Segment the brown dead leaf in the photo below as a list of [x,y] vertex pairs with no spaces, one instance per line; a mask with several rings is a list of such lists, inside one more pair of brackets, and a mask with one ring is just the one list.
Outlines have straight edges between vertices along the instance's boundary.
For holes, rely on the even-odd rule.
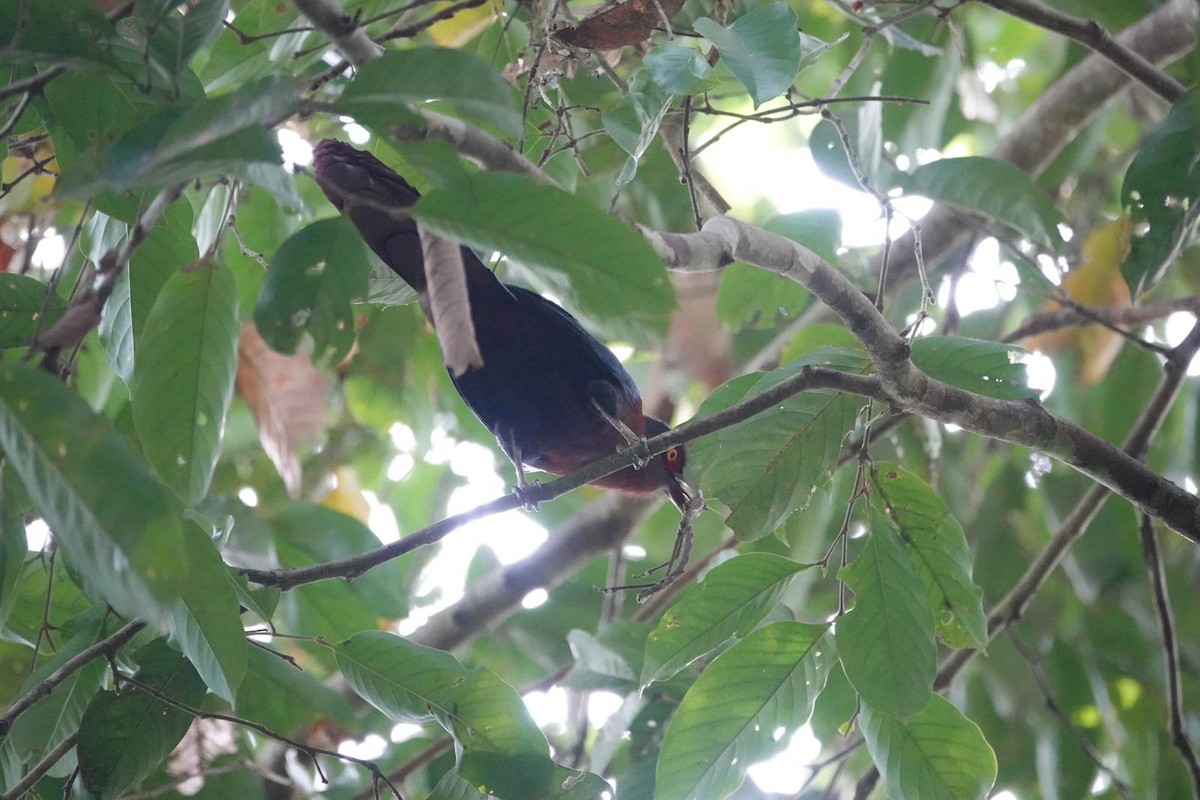
[[429,294],[430,315],[438,336],[444,362],[453,376],[458,377],[469,369],[483,366],[483,360],[476,338],[467,291],[467,284],[461,250],[458,243],[437,235],[418,224]]
[[290,496],[299,496],[302,478],[298,449],[317,440],[323,430],[326,410],[325,384],[322,376],[313,365],[308,355],[300,351],[293,355],[280,354],[269,347],[252,323],[245,323],[238,348],[237,392],[252,410],[259,428],[260,440],[264,450],[279,472]]
[[557,30],[554,35],[562,41],[575,47],[596,50],[611,50],[640,42],[648,38],[663,21],[664,15],[669,21],[683,6],[682,0],[627,0],[621,3],[609,6],[580,22],[576,27]]

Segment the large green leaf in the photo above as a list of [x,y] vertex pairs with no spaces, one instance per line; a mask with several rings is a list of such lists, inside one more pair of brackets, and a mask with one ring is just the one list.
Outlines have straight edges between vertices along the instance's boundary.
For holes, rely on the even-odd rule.
[[89,408],[81,397],[44,372],[25,365],[9,364],[0,370],[0,446],[87,587],[125,616],[163,623],[187,573],[179,503],[153,475],[149,466],[109,424]]
[[454,737],[460,752],[458,774],[503,800],[576,796],[587,797],[589,791],[603,785],[596,777],[569,773],[549,759],[547,740],[530,717],[519,695],[490,670],[465,667],[451,655],[377,630],[358,633],[334,649],[338,667],[354,691],[393,719],[403,721],[435,721]]
[[801,48],[796,14],[787,3],[774,3],[756,8],[739,18],[731,26],[723,27],[706,16],[695,21],[694,29],[719,49],[722,59],[736,78],[746,87],[756,107],[786,91],[795,79],[800,66]]
[[979,213],[1016,230],[1037,244],[1055,250],[1062,246],[1063,241],[1058,229],[1063,220],[1053,201],[1033,180],[1029,175],[1010,163],[979,156],[941,159],[917,168],[904,183],[905,193],[921,195],[966,212]]
[[616,108],[602,115],[605,132],[630,156],[616,180],[618,187],[627,184],[635,177],[638,163],[647,149],[656,139],[663,118],[670,106],[674,96],[666,92],[650,80],[646,71],[640,71],[630,82],[628,90]]
[[943,640],[950,646],[987,649],[987,622],[982,605],[982,591],[972,580],[972,559],[962,527],[936,492],[917,477],[892,464],[879,463],[873,475],[873,484],[877,491],[871,500],[880,504],[879,512],[890,518],[899,530],[923,582]]
[[838,650],[845,673],[864,702],[881,711],[904,718],[926,705],[931,694],[936,667],[936,649],[934,635],[934,618],[924,586],[904,546],[888,521],[873,512],[870,542],[856,560],[840,571],[839,576],[854,591],[854,608],[837,621]]
[[29,277],[5,272],[0,274],[0,349],[28,346],[34,334],[47,328],[61,315],[67,302],[56,294],[51,294],[46,284]]
[[368,251],[361,238],[349,222],[340,217],[314,222],[291,236],[281,245],[272,258],[254,313],[255,323],[263,338],[278,352],[294,353],[304,333],[312,337],[313,344],[312,358],[317,363],[338,361],[348,353],[355,337],[351,302],[366,296]]
[[189,568],[187,582],[173,611],[170,628],[172,637],[179,645],[212,692],[231,703],[235,701],[237,690],[245,672],[247,646],[240,617],[238,599],[228,570],[210,537],[194,522],[188,521],[183,528]]
[[780,727],[792,732],[807,721],[834,660],[827,626],[786,621],[773,623],[747,636],[715,660],[688,691],[665,732],[658,761],[655,797],[664,800],[683,800],[687,798],[724,798],[741,784],[748,767],[784,749],[788,739],[777,735]]
[[657,46],[643,57],[643,63],[650,77],[665,93],[681,95],[693,94],[713,88],[720,83],[710,77],[712,69],[703,54],[692,48],[673,44]]
[[[77,749],[81,777],[89,792],[101,800],[118,797],[158,768],[187,732],[193,716],[147,693],[124,686],[121,694],[109,691],[95,695],[84,714],[79,729]],[[205,695],[204,683],[189,663],[163,640],[159,639],[137,650],[133,657],[139,668],[136,680],[188,707],[196,707]]]
[[911,357],[915,365],[939,380],[981,395],[1008,400],[1038,397],[1038,393],[1027,385],[1026,365],[1015,358],[1026,351],[1012,345],[954,336],[930,336],[919,338],[913,343]]
[[147,457],[164,481],[178,492],[186,503],[193,506],[204,498],[217,463],[227,413],[233,393],[240,328],[237,288],[227,268],[210,261],[172,276],[159,293],[138,342],[138,358],[130,388],[135,426]]
[[[77,730],[84,711],[94,694],[100,689],[106,670],[104,660],[97,658],[70,675],[20,717],[16,721],[5,743],[11,747],[24,764],[36,763],[49,751]],[[21,687],[21,695],[26,693],[69,660],[105,636],[106,629],[102,613],[89,613],[90,619],[59,651],[54,658],[38,666]]]
[[0,60],[12,63],[53,63],[67,67],[88,69],[116,67],[118,61],[113,50],[121,45],[121,39],[113,25],[95,5],[74,0],[6,0],[0,3]]
[[423,196],[413,208],[413,215],[436,233],[458,240],[488,254],[497,250],[543,272],[557,273],[567,278],[560,294],[569,304],[597,317],[621,319],[622,323],[645,330],[663,331],[672,301],[672,291],[662,262],[642,237],[608,214],[563,191],[515,174],[481,173],[465,177],[448,188],[434,190]]
[[422,105],[432,100],[444,101],[458,113],[469,119],[492,123],[503,133],[514,137],[520,133],[521,118],[512,88],[486,61],[470,53],[455,49],[420,47],[389,52],[359,67],[356,75],[335,104],[336,111],[352,116],[368,111],[386,110],[401,104]]
[[[794,513],[807,507],[813,493],[837,463],[847,431],[853,427],[862,400],[833,391],[820,389],[801,393],[746,421],[689,444],[689,480],[698,480],[702,493],[730,507],[727,523],[741,539],[756,539],[773,532]],[[820,347],[789,364],[751,381],[742,377],[726,391],[718,390],[702,405],[699,416],[705,416],[772,387],[801,371],[806,365],[817,365],[859,373],[868,368],[869,361],[859,353]]]
[[231,93],[212,100],[184,102],[173,108],[167,107],[135,125],[110,146],[101,146],[87,157],[79,159],[62,176],[55,190],[66,197],[86,197],[107,188],[122,190],[138,187],[165,186],[204,174],[217,172],[241,175],[261,184],[267,179],[260,167],[280,165],[280,145],[270,130],[297,110],[299,98],[295,82],[280,75],[243,85]]
[[[104,307],[98,332],[113,371],[127,383],[133,380],[137,344],[141,342],[145,324],[159,293],[173,274],[198,259],[196,240],[192,234],[193,214],[187,200],[180,200],[171,205],[135,252],[128,266],[116,279],[113,291]],[[95,237],[93,259],[99,258],[105,247],[116,245],[125,226],[103,214],[95,214],[89,225]]]
[[1196,91],[1192,90],[1176,103],[1161,124],[1146,137],[1126,172],[1121,189],[1122,203],[1131,210],[1133,220],[1146,226],[1132,241],[1130,254],[1121,268],[1134,298],[1154,287],[1175,263],[1175,256],[1190,239],[1189,233],[1195,230],[1200,189],[1200,109]]
[[877,711],[866,704],[862,706],[860,720],[865,741],[890,796],[896,800],[983,800],[988,797],[997,777],[997,758],[977,725],[963,715],[951,702],[935,694],[923,709],[905,720]]
[[658,625],[648,638],[641,682],[643,688],[655,681],[668,680],[689,664],[713,651],[732,638],[744,636],[774,610],[791,576],[807,566],[786,558],[766,553],[746,553],[713,567],[702,582],[688,586],[661,618]]

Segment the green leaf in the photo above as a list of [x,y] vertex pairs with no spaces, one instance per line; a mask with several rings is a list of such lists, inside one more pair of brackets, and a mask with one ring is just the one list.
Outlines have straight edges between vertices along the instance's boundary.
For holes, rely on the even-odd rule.
[[1050,197],[1036,185],[1030,176],[1012,164],[984,157],[944,158],[917,168],[904,183],[905,193],[920,195],[969,213],[978,213],[1012,228],[1036,243],[1054,250],[1059,249],[1063,243],[1058,227],[1062,222],[1062,218]]
[[1153,288],[1176,262],[1178,251],[1191,240],[1189,233],[1195,229],[1198,202],[1200,198],[1200,108],[1196,91],[1192,90],[1177,101],[1161,124],[1147,135],[1125,174],[1121,190],[1122,205],[1131,210],[1134,223],[1146,225],[1132,241],[1130,254],[1121,268],[1134,298]]
[[644,239],[620,221],[574,196],[519,175],[479,172],[446,189],[436,189],[423,196],[414,207],[413,215],[435,232],[488,253],[499,251],[545,273],[556,273],[567,278],[559,295],[586,314],[619,319],[644,331],[663,331],[673,294],[663,264]]
[[519,695],[491,671],[480,668],[468,669],[448,653],[419,645],[381,631],[360,632],[334,649],[338,667],[354,691],[396,721],[434,721],[452,735],[461,751],[458,768],[461,775],[489,793],[510,800],[525,798],[562,796],[560,768],[549,759],[547,740],[530,717]]
[[643,58],[643,63],[652,81],[667,94],[690,95],[714,88],[720,83],[710,77],[712,68],[702,54],[691,48],[678,45],[661,45],[648,52]]
[[232,704],[245,671],[247,646],[240,618],[238,599],[228,570],[209,536],[193,521],[184,524],[184,536],[189,572],[179,600],[173,611],[170,628],[172,639],[176,641],[212,692]]
[[989,796],[997,775],[997,758],[977,725],[962,714],[952,703],[938,695],[933,695],[928,705],[905,721],[862,705],[860,723],[868,749],[881,775],[889,795],[897,800],[983,800]]
[[147,457],[164,481],[178,492],[187,505],[195,505],[205,497],[219,456],[226,416],[232,397],[237,365],[237,344],[240,333],[237,287],[229,270],[213,261],[173,275],[159,292],[138,342],[139,355],[130,388],[135,427]]
[[28,346],[34,334],[47,328],[60,316],[66,307],[66,301],[56,294],[51,294],[46,284],[27,276],[4,272],[0,274],[0,349]]
[[348,728],[358,724],[350,701],[326,686],[309,671],[298,669],[283,657],[256,647],[249,647],[248,651],[247,670],[238,690],[236,708],[239,716],[262,724],[276,731],[295,731],[312,722],[313,715],[334,721]]
[[[753,418],[689,444],[689,480],[698,481],[703,494],[730,507],[727,523],[741,539],[750,540],[768,535],[793,514],[807,507],[813,493],[837,463],[845,434],[853,427],[862,400],[830,390],[812,390],[795,395]],[[787,365],[762,376],[742,394],[717,391],[701,406],[700,417],[771,388],[811,364],[860,373],[868,369],[869,361],[858,353],[819,347]],[[737,387],[746,386],[742,379],[738,379]]]
[[[7,740],[23,763],[36,763],[49,751],[77,730],[85,709],[100,687],[107,669],[103,659],[95,659],[71,674],[47,695],[36,703],[15,722]],[[25,694],[76,655],[105,636],[103,614],[95,615],[95,622],[83,626],[59,651],[54,658],[39,665],[21,687],[21,695]]]
[[718,48],[722,59],[732,73],[746,88],[756,107],[786,91],[792,84],[799,70],[801,51],[796,14],[787,3],[773,3],[756,8],[738,19],[727,28],[707,18],[699,18],[694,24],[694,29]]
[[840,571],[839,576],[854,591],[854,608],[837,621],[838,648],[845,674],[864,702],[881,711],[903,717],[913,714],[927,704],[932,691],[936,662],[933,615],[924,587],[908,553],[887,520],[873,509],[870,541],[858,558]]
[[833,663],[832,642],[825,637],[829,626],[786,621],[773,623],[747,636],[716,659],[691,686],[666,730],[657,766],[655,798],[724,798],[740,785],[749,766],[784,749],[788,738],[777,735],[780,727],[790,732],[805,724]]
[[432,100],[444,101],[459,114],[474,121],[493,123],[504,135],[515,136],[520,133],[521,117],[514,102],[514,91],[489,64],[475,55],[456,49],[419,47],[400,51],[391,51],[359,67],[355,77],[335,104],[335,111],[352,116],[366,109],[377,109],[406,103],[418,107]]
[[879,463],[871,478],[877,492],[871,496],[872,501],[880,504],[879,512],[889,517],[898,528],[925,586],[930,605],[938,616],[938,627],[944,641],[953,648],[974,647],[982,650],[987,648],[987,622],[982,605],[982,590],[972,580],[972,557],[962,528],[939,495],[919,478],[893,464]]
[[349,352],[355,337],[351,302],[366,296],[368,253],[365,244],[350,223],[340,217],[316,221],[289,237],[272,257],[254,314],[255,323],[263,338],[277,351],[290,354],[295,352],[303,334],[308,334],[313,340],[312,359],[318,363],[337,362]]
[[[193,220],[192,211],[186,199],[181,199],[171,205],[135,252],[127,268],[120,273],[102,312],[98,333],[113,371],[127,383],[133,380],[137,344],[142,342],[145,324],[160,291],[177,271],[196,261],[198,257],[196,241],[191,231]],[[104,215],[97,214],[92,219],[98,221],[94,229],[97,251],[119,243],[120,237],[114,235],[124,227]]]
[[710,570],[702,582],[687,587],[662,617],[647,641],[641,684],[643,689],[653,682],[668,680],[695,660],[710,653],[732,638],[745,636],[775,608],[791,576],[808,567],[795,561],[767,553],[746,553],[724,562]]
[[604,689],[622,693],[635,690],[638,682],[638,675],[649,627],[635,622],[618,620],[604,627],[595,635],[583,630],[571,630],[566,636],[574,661],[569,672],[559,684],[576,690],[589,690]]
[[0,494],[0,629],[1,631],[19,596],[19,587],[25,562],[29,556],[24,517],[14,510],[11,503],[4,501],[4,497]]
[[1004,400],[1036,398],[1039,394],[1027,385],[1026,365],[1016,359],[1024,350],[1013,345],[955,336],[929,336],[916,339],[913,344],[911,354],[914,364],[936,379],[977,394]]
[[[811,295],[799,284],[772,272],[737,262],[722,270],[716,310],[724,323],[741,328],[770,329],[779,324],[781,318],[794,318],[808,305]],[[836,250],[841,241],[841,216],[835,211],[820,209],[776,216],[762,227],[802,244],[831,263],[837,261]]]
[[[116,798],[156,770],[181,740],[191,724],[192,716],[144,692],[124,686],[121,695],[106,690],[93,697],[80,723],[77,750],[81,776],[87,789],[100,800]],[[189,707],[196,707],[205,695],[204,683],[189,663],[161,638],[135,651],[134,659],[140,668],[136,677],[138,681]]]
[[647,71],[640,71],[630,82],[628,90],[618,106],[602,115],[605,131],[630,157],[615,181],[618,186],[626,185],[635,177],[638,163],[647,149],[656,139],[661,122],[673,100],[673,95],[666,93],[649,80]]
[[280,165],[279,144],[271,130],[297,110],[300,99],[294,82],[282,76],[273,76],[244,85],[217,99],[186,102],[164,108],[124,133],[113,145],[100,147],[65,170],[56,187],[56,193],[66,197],[87,197],[106,188],[125,190],[137,187],[161,187],[215,171],[250,177],[262,177],[248,169],[254,165]]
[[20,64],[25,63],[58,64],[66,67],[88,69],[116,67],[117,61],[113,52],[122,42],[113,25],[95,5],[74,0],[41,0],[22,2],[7,0],[0,3],[0,61]]
[[44,372],[26,365],[10,364],[0,370],[0,447],[88,588],[126,616],[158,623],[164,621],[188,571],[181,530],[181,509],[168,490],[153,475],[148,465],[111,426],[88,407],[81,397]]

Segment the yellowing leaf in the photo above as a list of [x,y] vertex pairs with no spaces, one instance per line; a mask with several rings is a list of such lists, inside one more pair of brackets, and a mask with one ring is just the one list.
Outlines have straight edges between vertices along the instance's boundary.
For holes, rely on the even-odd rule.
[[320,505],[351,517],[366,525],[370,515],[370,508],[363,494],[362,488],[356,472],[352,467],[344,465],[335,468],[333,476],[337,484],[320,499]]
[[20,214],[35,214],[51,208],[47,201],[53,191],[59,170],[52,142],[47,135],[35,143],[25,142],[10,147],[9,153],[0,166],[0,179],[5,187],[16,181],[20,181],[6,194],[0,198],[0,216],[10,216]]
[[[1062,282],[1062,290],[1074,301],[1084,307],[1125,307],[1131,304],[1130,292],[1121,271],[1121,265],[1129,253],[1132,223],[1126,214],[1114,219],[1105,221],[1094,227],[1082,243],[1080,261],[1069,270]],[[1073,349],[1079,353],[1079,379],[1090,387],[1102,380],[1122,346],[1122,337],[1114,331],[1099,325],[1091,325],[1042,333],[1026,340],[1025,345],[1053,356]],[[1048,301],[1040,311],[1051,311],[1063,307],[1057,301]]]
[[[440,47],[458,48],[470,41],[491,25],[495,17],[491,3],[485,3],[478,6],[462,10],[445,20],[440,21],[429,28],[429,35]],[[444,2],[433,6],[434,12],[439,11],[452,4]]]

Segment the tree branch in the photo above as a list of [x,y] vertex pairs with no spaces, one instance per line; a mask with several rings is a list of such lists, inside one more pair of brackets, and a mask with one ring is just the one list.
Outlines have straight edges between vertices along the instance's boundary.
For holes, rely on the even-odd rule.
[[[1020,117],[990,155],[995,159],[1007,161],[1034,176],[1046,169],[1064,147],[1122,91],[1129,86],[1130,77],[1103,55],[1093,53],[1071,69],[1041,95]],[[1119,34],[1116,39],[1121,46],[1155,64],[1168,63],[1195,48],[1200,17],[1200,4],[1193,0],[1171,0]],[[936,206],[921,222],[920,231],[922,250],[927,264],[936,264],[969,235],[955,212]],[[910,231],[896,241],[889,265],[891,292],[896,292],[917,270],[914,254],[914,232]],[[880,258],[870,261],[873,275],[880,271]]]
[[6,793],[0,796],[0,800],[18,800],[26,795],[50,769],[72,749],[76,746],[77,738],[77,733],[72,733],[64,739],[44,757]]
[[314,26],[324,33],[343,54],[352,65],[358,66],[377,57],[383,53],[384,49],[373,41],[351,16],[346,14],[339,0],[292,0],[297,9],[312,22]]
[[546,502],[630,465],[637,459],[660,454],[673,447],[739,423],[802,391],[825,388],[853,393],[882,400],[886,398],[875,378],[807,365],[801,372],[761,393],[707,417],[690,421],[661,435],[647,439],[644,448],[640,442],[548,483],[526,487],[521,498],[514,492],[465,512],[445,518],[397,541],[363,554],[302,568],[266,570],[243,569],[242,573],[258,584],[287,590],[305,584],[333,578],[353,579],[372,568],[420,547],[433,544],[468,522],[520,507],[523,502]]
[[131,622],[108,637],[90,646],[68,660],[15,701],[0,719],[0,738],[7,736],[16,720],[40,700],[48,695],[65,680],[93,660],[101,656],[110,656],[134,638],[147,625],[142,622]]
[[1143,513],[1140,523],[1140,536],[1155,609],[1163,641],[1164,668],[1167,682],[1167,700],[1169,719],[1169,731],[1172,743],[1179,752],[1187,768],[1193,788],[1193,796],[1200,799],[1200,763],[1187,732],[1187,719],[1184,711],[1178,641],[1163,565],[1162,557],[1150,517]]
[[1124,45],[1095,20],[1079,18],[1042,5],[1032,0],[978,0],[987,5],[1041,27],[1072,39],[1096,51],[1132,78],[1137,80],[1169,102],[1175,102],[1186,90],[1182,84],[1159,70],[1144,56]]
[[703,271],[718,269],[738,260],[767,269],[801,284],[820,299],[858,339],[874,363],[883,399],[896,408],[993,438],[1041,450],[1105,485],[1193,541],[1200,544],[1200,500],[1148,468],[1134,456],[1049,411],[1034,401],[1008,401],[979,396],[929,377],[911,362],[907,342],[898,334],[864,294],[839,272],[811,251],[790,240],[727,217],[710,218],[700,234],[659,233],[643,229],[643,233],[672,270]]

